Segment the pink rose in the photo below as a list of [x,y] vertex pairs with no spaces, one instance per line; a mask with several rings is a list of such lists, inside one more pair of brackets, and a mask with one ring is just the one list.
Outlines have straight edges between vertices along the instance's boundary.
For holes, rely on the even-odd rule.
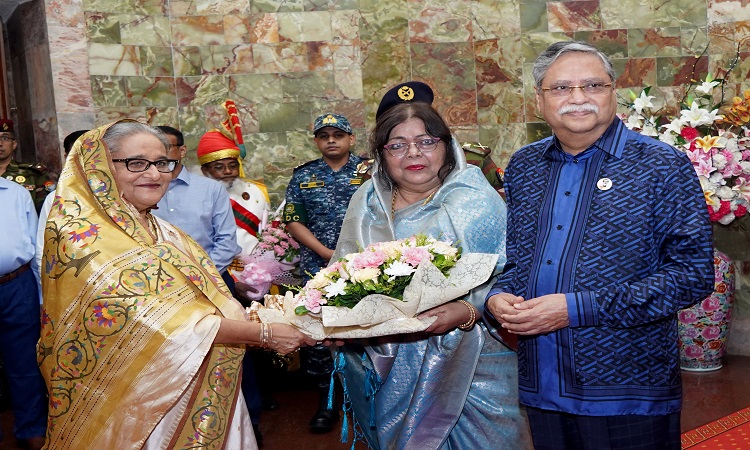
[[697,322],[698,318],[696,313],[692,310],[682,310],[678,312],[678,320],[682,323],[688,324]]
[[374,251],[366,251],[357,255],[350,261],[349,268],[352,270],[358,270],[366,268],[377,268],[385,262],[386,257],[384,253],[378,249]]
[[701,334],[703,338],[707,339],[708,340],[715,339],[719,337],[721,332],[720,327],[714,326],[709,326],[704,329]]
[[321,305],[326,304],[327,300],[323,297],[321,292],[316,289],[312,289],[305,291],[304,301],[304,305],[307,310],[313,313],[321,313]]
[[689,345],[684,347],[684,352],[687,357],[692,358],[700,358],[704,355],[703,349],[702,347],[695,345]]
[[717,310],[721,308],[721,305],[718,299],[713,296],[710,296],[703,300],[701,304],[701,308],[705,311],[713,311]]

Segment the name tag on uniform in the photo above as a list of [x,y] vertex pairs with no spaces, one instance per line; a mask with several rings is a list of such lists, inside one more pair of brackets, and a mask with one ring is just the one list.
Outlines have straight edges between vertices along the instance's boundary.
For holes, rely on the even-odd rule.
[[318,180],[317,181],[317,177],[313,174],[308,181],[300,183],[300,188],[303,189],[319,188],[325,186],[325,185],[324,181]]
[[352,179],[351,179],[349,183],[351,185],[361,185],[363,181],[361,177],[357,177]]

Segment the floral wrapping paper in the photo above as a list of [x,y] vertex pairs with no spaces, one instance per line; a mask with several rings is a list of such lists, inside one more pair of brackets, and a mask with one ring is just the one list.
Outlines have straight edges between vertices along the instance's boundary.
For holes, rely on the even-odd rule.
[[320,315],[307,314],[303,315],[295,315],[296,302],[292,293],[288,291],[283,300],[283,306],[279,307],[278,298],[274,298],[275,306],[269,305],[255,307],[255,312],[261,321],[268,323],[289,323],[316,340],[333,339],[363,338],[422,331],[434,322],[434,318],[422,320],[415,318],[419,313],[464,296],[472,289],[482,284],[489,279],[494,270],[498,255],[492,254],[469,253],[462,256],[446,278],[434,265],[427,263],[421,264],[415,273],[413,279],[404,292],[404,301],[381,295],[372,295],[364,297],[354,308],[331,306],[323,306]]

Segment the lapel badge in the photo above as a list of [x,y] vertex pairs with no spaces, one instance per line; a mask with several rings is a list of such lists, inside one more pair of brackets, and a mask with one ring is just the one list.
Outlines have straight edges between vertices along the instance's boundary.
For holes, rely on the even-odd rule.
[[608,178],[602,178],[597,181],[597,188],[600,190],[605,191],[609,190],[612,186],[612,181]]
[[307,182],[303,182],[299,184],[301,189],[306,189],[322,187],[326,184],[322,181],[317,180],[316,174],[312,174],[310,178]]

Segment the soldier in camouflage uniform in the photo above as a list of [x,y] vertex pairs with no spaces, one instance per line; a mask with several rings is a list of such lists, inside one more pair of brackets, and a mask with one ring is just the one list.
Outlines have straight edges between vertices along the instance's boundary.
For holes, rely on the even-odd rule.
[[16,149],[17,145],[15,138],[13,122],[7,119],[0,119],[0,176],[24,186],[30,193],[35,204],[38,213],[48,193],[55,189],[56,183],[50,179],[44,166],[37,164],[16,163],[13,159],[13,155]]
[[[289,232],[300,244],[300,267],[305,282],[323,267],[327,266],[335,248],[343,221],[350,199],[363,180],[358,168],[363,160],[349,151],[355,140],[350,124],[344,116],[330,113],[316,118],[313,131],[315,144],[321,152],[322,157],[295,168],[286,192],[286,204],[283,218]],[[305,371],[316,380],[320,397],[319,406],[308,427],[314,432],[326,432],[331,430],[338,419],[337,408],[329,409],[327,405],[333,363],[329,348],[322,346],[303,348],[301,354]]]
[[[434,98],[434,94],[432,90],[427,84],[417,81],[411,81],[396,85],[386,92],[379,105],[376,114],[376,120],[386,111],[397,104],[402,103],[422,102],[432,104]],[[481,168],[489,183],[502,195],[502,177],[503,173],[502,169],[498,168],[490,156],[491,149],[478,143],[467,142],[462,145],[467,163],[475,165]]]

